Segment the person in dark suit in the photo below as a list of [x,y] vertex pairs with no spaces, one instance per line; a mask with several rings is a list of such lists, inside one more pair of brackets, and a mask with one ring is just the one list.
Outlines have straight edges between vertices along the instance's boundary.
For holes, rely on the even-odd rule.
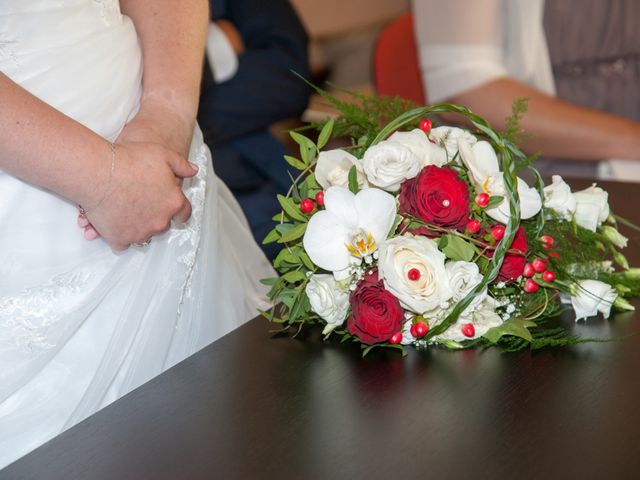
[[[256,239],[259,243],[273,226],[272,217],[280,208],[276,198],[276,193],[286,193],[291,183],[287,163],[282,159],[287,149],[266,129],[271,123],[287,118],[298,117],[307,106],[310,90],[305,83],[294,75],[294,71],[305,77],[309,76],[306,31],[288,0],[212,0],[211,7],[212,17],[198,118],[207,143],[213,151],[213,161],[216,172],[232,191],[243,209]],[[271,258],[277,253],[274,245],[263,246],[266,254]]]

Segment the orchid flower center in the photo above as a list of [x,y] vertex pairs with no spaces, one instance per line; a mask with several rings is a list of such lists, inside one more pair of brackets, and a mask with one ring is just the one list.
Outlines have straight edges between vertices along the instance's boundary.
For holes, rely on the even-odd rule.
[[374,239],[371,233],[366,233],[361,229],[350,235],[350,243],[345,243],[346,248],[348,249],[352,256],[359,258],[365,257],[373,253],[377,247]]

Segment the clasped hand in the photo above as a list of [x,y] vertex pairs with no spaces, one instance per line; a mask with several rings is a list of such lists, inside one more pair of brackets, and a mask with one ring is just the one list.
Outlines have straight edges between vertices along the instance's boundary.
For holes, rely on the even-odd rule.
[[182,179],[194,176],[199,169],[186,159],[191,138],[188,125],[183,129],[175,128],[169,113],[141,109],[140,113],[125,127],[116,141],[116,162],[113,176],[109,181],[110,187],[104,199],[97,208],[88,211],[86,215],[79,215],[78,223],[84,229],[85,237],[90,240],[100,236],[116,251],[126,250],[132,244],[145,242],[168,229],[173,219],[179,222],[186,222],[191,214],[191,205],[182,191]]

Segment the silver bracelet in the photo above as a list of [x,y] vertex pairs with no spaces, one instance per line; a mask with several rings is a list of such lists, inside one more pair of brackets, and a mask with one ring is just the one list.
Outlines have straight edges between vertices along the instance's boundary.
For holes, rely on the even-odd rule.
[[98,208],[103,202],[111,192],[111,183],[112,183],[115,171],[116,157],[116,146],[113,142],[108,142],[111,152],[111,164],[110,175],[107,183],[107,187],[103,196],[98,202],[95,206],[93,206],[89,209],[84,208],[82,205],[78,205],[79,210],[81,215],[86,216],[89,210],[94,210]]

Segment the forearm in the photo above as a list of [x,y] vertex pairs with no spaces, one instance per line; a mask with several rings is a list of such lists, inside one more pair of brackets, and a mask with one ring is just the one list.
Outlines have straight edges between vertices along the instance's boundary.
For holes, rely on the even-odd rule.
[[120,0],[122,12],[130,17],[134,23],[141,42],[144,61],[143,88],[143,106],[147,103],[160,103],[176,112],[188,124],[188,129],[192,129],[197,110],[205,41],[208,24],[208,2],[204,0],[155,0],[151,2],[143,2],[139,0]]
[[0,101],[2,105],[0,112],[0,169],[26,181],[54,192],[74,202],[88,206],[96,203],[107,187],[111,166],[111,152],[108,142],[84,126],[38,99],[0,72]]
[[525,133],[530,133],[534,137],[522,146],[529,152],[540,152],[543,156],[591,161],[613,158],[636,160],[640,159],[640,123],[595,110],[578,106],[547,95],[512,79],[501,78],[475,89],[456,96],[452,101],[466,106],[476,113],[484,117],[497,128],[504,128],[504,119],[510,115],[513,101],[518,98],[528,97],[528,110],[523,119],[522,126]]

